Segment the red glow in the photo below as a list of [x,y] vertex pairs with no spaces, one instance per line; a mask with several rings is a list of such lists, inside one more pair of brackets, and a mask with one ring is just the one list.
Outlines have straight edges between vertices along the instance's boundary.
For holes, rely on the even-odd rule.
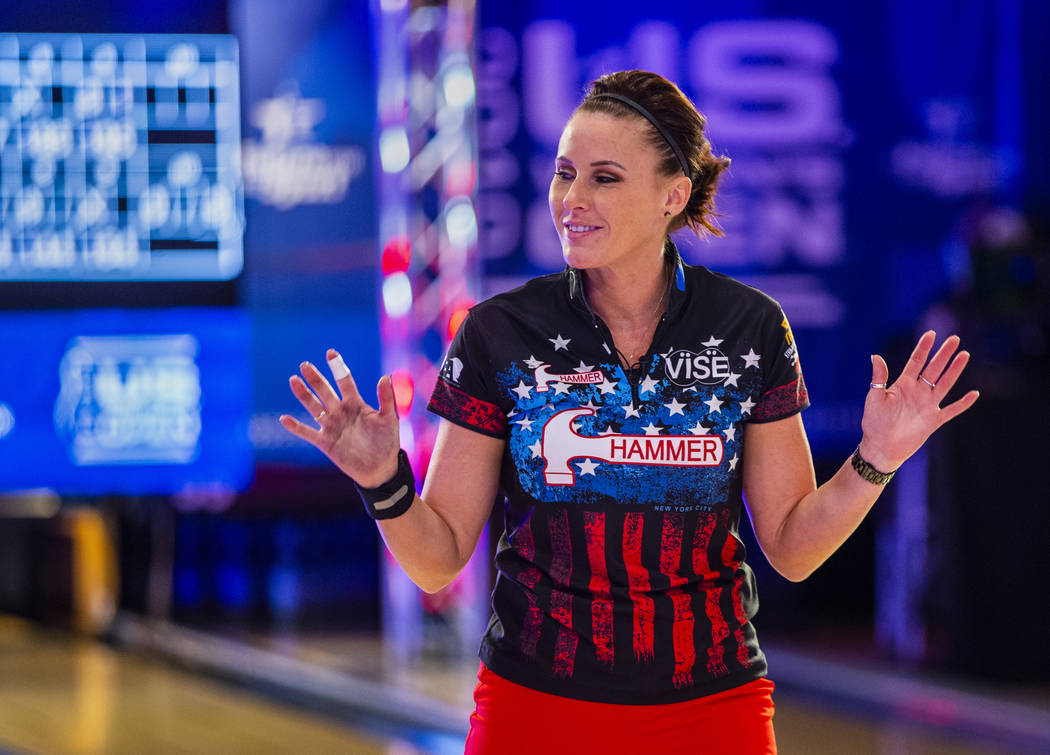
[[407,272],[409,268],[411,259],[411,250],[409,241],[401,236],[389,240],[383,250],[381,265],[383,275],[390,275],[394,273]]
[[447,172],[445,190],[448,195],[469,195],[474,191],[476,180],[476,168],[473,161],[461,161],[452,166]]
[[414,382],[410,374],[405,370],[396,370],[391,375],[391,382],[394,393],[395,403],[399,416],[404,417],[408,412],[411,406],[414,395]]
[[455,336],[467,315],[472,304],[469,302],[463,302],[454,307],[450,315],[448,325],[448,332],[449,340],[452,340]]

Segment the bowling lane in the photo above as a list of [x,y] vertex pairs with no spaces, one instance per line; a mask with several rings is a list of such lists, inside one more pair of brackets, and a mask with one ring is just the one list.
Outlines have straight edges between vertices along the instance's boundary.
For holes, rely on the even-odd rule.
[[18,619],[0,616],[0,751],[86,755],[97,753],[247,753],[334,752],[367,755],[414,755],[418,753],[462,751],[462,743],[434,742],[429,744],[340,724],[331,719],[285,706],[233,686],[184,671],[167,663],[116,650],[100,643],[33,626]]

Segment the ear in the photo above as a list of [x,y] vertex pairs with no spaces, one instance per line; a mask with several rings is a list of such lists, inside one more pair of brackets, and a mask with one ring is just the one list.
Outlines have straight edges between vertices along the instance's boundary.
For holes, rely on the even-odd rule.
[[669,212],[671,216],[676,216],[684,210],[687,205],[691,195],[692,185],[690,179],[683,175],[681,175],[671,181],[668,187],[664,208],[664,212]]

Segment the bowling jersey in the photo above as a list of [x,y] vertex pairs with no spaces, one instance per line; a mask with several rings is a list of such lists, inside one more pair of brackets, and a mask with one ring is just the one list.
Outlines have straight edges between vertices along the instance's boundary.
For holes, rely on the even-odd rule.
[[576,699],[622,704],[666,704],[720,692],[766,675],[767,665],[751,621],[758,608],[755,579],[737,530],[742,508],[742,457],[748,425],[787,417],[809,406],[793,335],[780,305],[765,293],[700,266],[685,265],[672,247],[667,306],[648,351],[630,371],[621,366],[609,330],[587,303],[581,272],[570,267],[474,305],[454,337],[427,408],[457,425],[506,441],[500,476],[504,529],[497,547],[492,613],[478,656],[493,673],[526,687]]

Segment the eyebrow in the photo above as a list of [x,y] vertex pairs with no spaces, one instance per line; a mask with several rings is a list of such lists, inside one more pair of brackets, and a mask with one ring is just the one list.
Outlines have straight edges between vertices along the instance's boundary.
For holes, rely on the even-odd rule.
[[[607,165],[612,165],[618,167],[626,172],[627,170],[625,167],[617,162],[610,160],[603,160],[590,163],[592,167]],[[563,156],[558,156],[555,160],[565,162],[571,165],[573,165],[572,161]]]

